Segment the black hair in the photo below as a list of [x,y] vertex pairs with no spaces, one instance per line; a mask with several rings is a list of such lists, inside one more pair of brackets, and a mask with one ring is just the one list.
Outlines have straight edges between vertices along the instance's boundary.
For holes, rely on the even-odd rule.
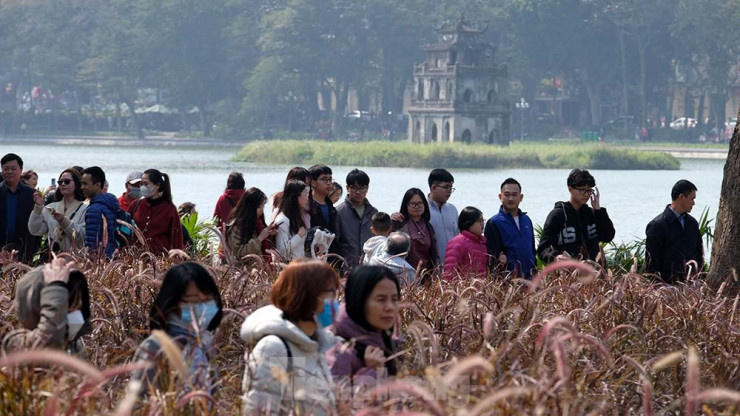
[[219,325],[223,315],[222,310],[222,301],[218,287],[213,278],[205,268],[196,262],[186,262],[171,267],[167,272],[163,280],[162,285],[151,307],[149,325],[151,330],[167,330],[167,316],[179,309],[178,305],[190,282],[194,282],[198,289],[205,294],[213,296],[219,310],[206,328],[211,331],[215,330]]
[[165,173],[163,173],[156,169],[147,169],[142,173],[147,175],[150,182],[158,186],[160,192],[162,192],[162,197],[164,201],[172,203],[172,198],[170,180],[169,176]]
[[[345,305],[347,314],[350,319],[360,326],[369,331],[378,331],[378,329],[371,326],[367,321],[365,314],[365,305],[370,295],[377,284],[385,279],[389,279],[395,284],[398,296],[400,296],[400,283],[398,278],[392,271],[385,267],[381,266],[377,266],[361,265],[353,270],[347,280],[345,286]],[[390,336],[386,331],[380,331],[382,335],[385,346],[385,356],[387,357],[392,354],[393,348]],[[395,375],[396,369],[394,360],[387,360],[386,365],[389,375]],[[358,350],[358,354],[364,355],[364,349],[367,347],[359,339],[356,343],[355,348],[359,346],[362,351]]]
[[257,210],[266,202],[267,197],[259,188],[253,187],[245,191],[231,212],[226,223],[230,224],[227,233],[233,228],[238,229],[240,233],[240,241],[243,245],[251,239],[257,228],[258,221],[265,225],[264,213],[258,217]]
[[82,175],[82,171],[83,173],[84,169],[82,166],[76,165],[72,167],[73,169],[77,170],[80,175],[81,177]]
[[422,214],[422,218],[425,223],[429,223],[430,219],[430,211],[428,203],[426,197],[422,191],[418,188],[409,188],[404,195],[399,212],[403,215],[406,220],[410,219],[408,211],[408,204],[414,195],[419,195],[424,205],[424,213]]
[[594,177],[590,174],[588,170],[582,170],[577,168],[572,170],[568,176],[567,181],[567,186],[572,187],[588,186],[593,187],[596,185]]
[[226,189],[244,189],[245,185],[245,181],[241,172],[234,171],[230,173],[227,180],[227,184]]
[[370,179],[368,175],[363,171],[358,169],[354,169],[349,172],[346,178],[346,186],[354,186],[358,185],[363,186],[369,186]]
[[384,212],[378,212],[372,215],[371,224],[374,229],[379,232],[384,232],[390,230],[392,224],[390,216]]
[[0,166],[12,161],[15,160],[17,161],[20,168],[22,169],[23,167],[23,161],[21,157],[14,153],[9,153],[5,155],[0,160]]
[[[86,199],[83,192],[81,186],[81,176],[79,172],[74,168],[68,168],[60,173],[58,181],[61,181],[61,178],[64,173],[69,173],[72,177],[72,179],[75,185],[74,198],[79,201],[83,201]],[[58,202],[63,199],[59,185],[54,192],[54,200]]]
[[301,227],[305,227],[306,225],[303,220],[303,216],[301,210],[298,200],[302,192],[307,186],[304,182],[297,180],[289,180],[286,184],[283,193],[279,211],[280,212],[284,213],[290,222],[290,232],[296,234]]
[[684,194],[682,195],[688,196],[692,191],[696,191],[698,190],[694,184],[688,180],[682,179],[675,183],[671,191],[671,197],[673,201],[678,199],[679,195]]
[[[307,169],[300,167],[293,167],[288,173],[285,182],[285,186],[291,180],[297,180],[308,184],[310,179],[310,175]],[[282,203],[283,191],[280,191],[274,195],[273,202],[273,208],[280,208]]]
[[500,190],[501,188],[502,190],[504,186],[508,184],[513,184],[518,186],[520,193],[521,191],[521,184],[515,179],[510,177],[510,178],[505,179],[501,184]]
[[92,185],[99,183],[101,188],[103,187],[106,181],[106,177],[104,171],[100,167],[96,166],[92,166],[82,170],[81,177],[88,173],[91,177],[92,181]]
[[461,210],[458,219],[458,227],[461,232],[467,230],[482,218],[482,212],[477,207],[468,206]]
[[428,183],[429,187],[439,183],[450,182],[450,183],[454,182],[454,178],[450,172],[445,169],[438,168],[432,170],[429,175],[428,179]]
[[326,165],[322,164],[317,164],[310,167],[308,170],[312,180],[316,180],[322,175],[333,175],[331,168]]
[[67,285],[69,296],[68,306],[74,306],[78,301],[81,306],[80,310],[85,320],[89,321],[91,317],[91,307],[89,287],[86,277],[81,271],[74,270],[70,272]]

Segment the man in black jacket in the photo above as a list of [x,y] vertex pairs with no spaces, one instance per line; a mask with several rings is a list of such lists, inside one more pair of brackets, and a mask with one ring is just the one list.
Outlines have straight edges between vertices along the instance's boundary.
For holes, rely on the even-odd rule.
[[693,265],[694,272],[701,271],[704,262],[703,257],[703,247],[698,222],[689,214],[695,203],[697,187],[688,180],[679,180],[673,187],[671,193],[672,201],[661,214],[654,218],[646,227],[646,250],[649,273],[656,273],[667,283],[672,284],[686,279],[687,262],[693,261],[697,264]]
[[[545,221],[537,251],[540,258],[547,263],[568,257],[595,260],[600,250],[600,243],[610,242],[615,237],[615,229],[605,208],[600,206],[600,194],[595,185],[595,179],[587,170],[575,169],[570,172],[567,181],[568,189],[570,193],[570,200],[566,202],[557,202]],[[590,200],[592,207],[587,206]]]
[[23,160],[17,155],[13,153],[7,153],[0,161],[3,182],[0,186],[0,248],[8,250],[18,250],[21,262],[30,262],[40,246],[40,237],[31,235],[28,228],[28,221],[34,206],[34,201],[33,197],[35,190],[23,184],[20,180],[23,167]]

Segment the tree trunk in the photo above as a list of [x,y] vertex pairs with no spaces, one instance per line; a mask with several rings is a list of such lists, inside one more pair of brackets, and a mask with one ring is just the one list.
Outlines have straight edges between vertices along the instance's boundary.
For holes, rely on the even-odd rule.
[[133,100],[127,98],[122,101],[129,107],[131,114],[131,118],[133,125],[133,127],[136,133],[136,137],[140,139],[145,139],[145,136],[139,120],[135,112],[135,108]]
[[586,89],[589,100],[591,116],[591,122],[593,126],[601,126],[600,113],[600,95],[597,83],[592,80],[587,70],[584,70],[581,78],[584,85]]
[[639,115],[641,124],[646,122],[647,118],[647,102],[646,79],[646,50],[645,41],[641,38],[637,41],[640,72],[639,83],[640,104]]
[[722,283],[727,282],[729,293],[734,295],[740,292],[740,281],[737,276],[740,271],[740,233],[736,232],[740,224],[740,131],[736,124],[725,165],[719,206],[714,233],[713,247],[710,260],[710,270],[708,280],[711,286],[718,288]]
[[204,137],[210,137],[211,133],[211,127],[207,116],[205,112],[206,103],[205,100],[200,100],[199,107],[199,111],[201,128]]
[[[629,114],[629,99],[627,67],[627,57],[624,31],[619,30],[618,36],[620,51],[622,91],[622,97],[621,108],[622,116],[627,117]],[[623,131],[627,131],[630,126],[628,124],[625,117],[623,124]]]

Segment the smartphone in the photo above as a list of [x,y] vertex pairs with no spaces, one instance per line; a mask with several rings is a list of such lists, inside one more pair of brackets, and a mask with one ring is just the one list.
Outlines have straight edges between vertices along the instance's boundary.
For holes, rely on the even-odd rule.
[[56,186],[56,180],[57,179],[53,178],[51,180],[51,186],[57,187]]

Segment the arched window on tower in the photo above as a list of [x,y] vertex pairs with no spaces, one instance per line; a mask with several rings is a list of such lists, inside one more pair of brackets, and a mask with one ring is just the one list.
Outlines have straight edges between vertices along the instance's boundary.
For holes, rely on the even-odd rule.
[[424,81],[423,79],[419,79],[418,81],[417,96],[417,100],[421,101],[424,100]]
[[436,80],[432,82],[431,96],[431,100],[436,101],[440,100],[440,86],[439,84]]
[[466,103],[472,103],[473,99],[473,93],[472,89],[466,89],[463,96],[463,101]]

